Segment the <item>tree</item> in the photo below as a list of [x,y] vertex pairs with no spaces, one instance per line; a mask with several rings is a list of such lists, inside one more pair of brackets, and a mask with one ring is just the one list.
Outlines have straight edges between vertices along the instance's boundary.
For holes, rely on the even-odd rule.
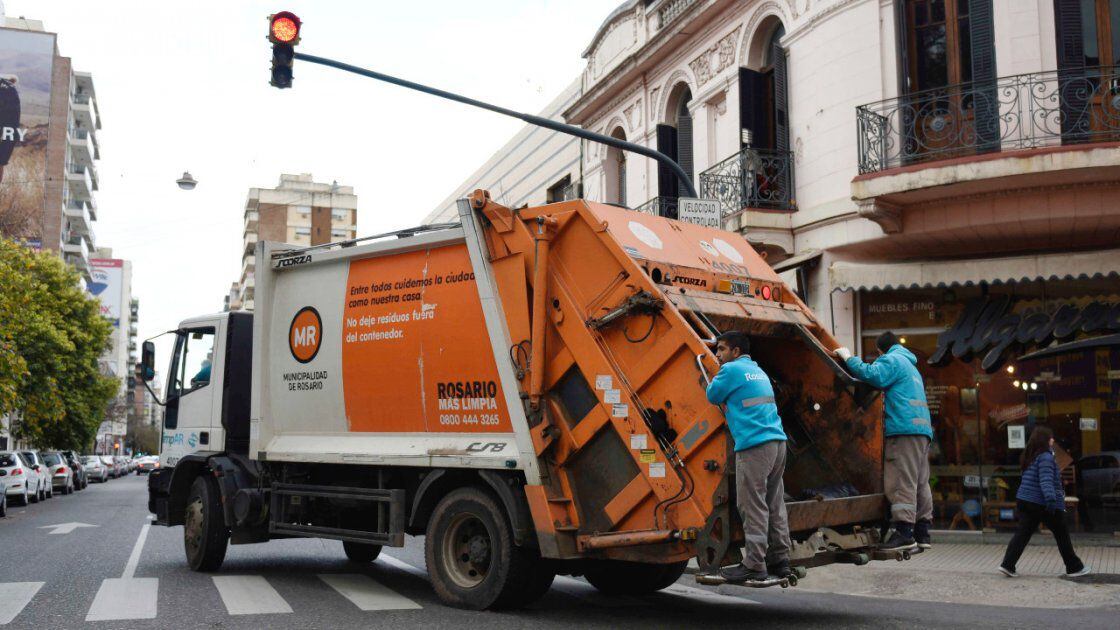
[[0,413],[18,412],[20,419],[12,431],[15,437],[28,440],[37,446],[65,449],[79,449],[88,444],[97,431],[107,405],[119,388],[119,380],[100,374],[97,361],[106,347],[112,328],[100,315],[98,302],[81,289],[76,273],[56,256],[48,252],[34,252],[9,240],[0,238],[0,280],[4,289],[0,294]]

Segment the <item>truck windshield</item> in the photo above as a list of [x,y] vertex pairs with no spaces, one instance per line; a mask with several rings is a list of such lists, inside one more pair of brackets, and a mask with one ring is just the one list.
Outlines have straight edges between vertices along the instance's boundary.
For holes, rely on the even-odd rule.
[[211,379],[214,344],[214,328],[206,328],[185,331],[176,349],[175,367],[169,394],[180,396],[208,385]]

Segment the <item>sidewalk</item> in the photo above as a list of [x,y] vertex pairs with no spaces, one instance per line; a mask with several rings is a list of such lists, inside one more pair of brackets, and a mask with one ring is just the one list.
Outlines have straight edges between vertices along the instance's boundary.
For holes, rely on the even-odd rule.
[[1056,546],[1028,546],[1017,566],[1020,578],[1008,578],[997,572],[1005,549],[1002,545],[956,544],[940,544],[906,562],[873,562],[865,566],[835,565],[813,569],[797,589],[842,594],[964,604],[1048,608],[1070,608],[1120,606],[1120,547],[1088,546],[1075,548],[1080,557],[1093,571],[1092,575],[1074,580],[1062,578],[1064,567]]

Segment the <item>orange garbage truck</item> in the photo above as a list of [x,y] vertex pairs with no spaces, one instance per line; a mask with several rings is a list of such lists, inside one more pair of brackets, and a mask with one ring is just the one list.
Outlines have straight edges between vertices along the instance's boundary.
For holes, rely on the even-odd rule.
[[[256,245],[255,309],[185,319],[177,329],[168,371],[161,465],[149,479],[149,506],[158,525],[183,526],[186,560],[195,571],[219,570],[229,545],[300,536],[340,540],[350,561],[372,562],[384,546],[403,546],[406,535],[423,535],[428,574],[438,596],[449,605],[478,609],[522,605],[544,594],[557,574],[582,575],[604,593],[644,594],[672,585],[695,558],[702,579],[739,560],[743,534],[735,508],[733,448],[721,409],[706,402],[705,385],[719,367],[709,343],[720,331],[736,329],[752,336],[752,355],[771,375],[790,447],[785,478],[793,565],[802,569],[836,562],[863,564],[872,558],[886,510],[881,488],[882,438],[878,398],[831,357],[838,344],[798,297],[739,234],[582,200],[511,210],[480,190],[459,203],[460,221],[310,248],[263,241]],[[141,368],[145,379],[154,375],[154,345],[145,342]]]

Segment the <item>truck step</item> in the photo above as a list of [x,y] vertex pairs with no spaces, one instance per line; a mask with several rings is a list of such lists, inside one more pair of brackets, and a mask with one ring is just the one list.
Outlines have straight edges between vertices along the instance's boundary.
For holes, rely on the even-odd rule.
[[[388,489],[300,484],[274,483],[271,489],[269,533],[282,536],[327,538],[345,541],[399,547],[404,545],[404,520],[406,493],[404,489]],[[378,504],[378,516],[374,531],[326,526],[295,522],[299,516],[289,516],[296,502],[303,502],[308,499],[322,499],[337,501]]]

